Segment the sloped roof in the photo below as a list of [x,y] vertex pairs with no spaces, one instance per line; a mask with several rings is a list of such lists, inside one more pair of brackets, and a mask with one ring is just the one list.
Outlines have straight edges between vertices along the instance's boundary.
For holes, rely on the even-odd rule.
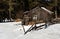
[[[32,14],[36,13],[34,14],[39,13],[41,13],[43,11],[44,12],[45,11],[49,13],[50,14],[54,13],[53,12],[49,10],[44,7],[41,7],[41,8],[38,6],[33,9],[29,11],[25,11],[24,13]],[[41,12],[41,10],[42,10],[42,11]]]
[[45,8],[46,7],[42,7],[40,8],[46,11],[50,13],[49,14],[53,13],[53,12]]

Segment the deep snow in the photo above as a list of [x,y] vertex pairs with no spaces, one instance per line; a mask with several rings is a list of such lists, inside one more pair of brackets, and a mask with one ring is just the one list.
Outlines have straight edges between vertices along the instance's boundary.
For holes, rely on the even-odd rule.
[[[21,24],[20,26],[21,22],[10,22],[8,23],[0,23],[0,39],[60,39],[60,24],[54,24],[49,26],[48,28],[39,30],[28,32],[28,33],[24,35],[24,34]],[[26,26],[26,29],[30,28]]]

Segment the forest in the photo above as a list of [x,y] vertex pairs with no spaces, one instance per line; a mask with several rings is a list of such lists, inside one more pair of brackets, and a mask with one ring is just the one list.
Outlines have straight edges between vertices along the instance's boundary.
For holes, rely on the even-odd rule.
[[18,17],[23,14],[25,14],[22,12],[28,11],[36,7],[37,6],[43,7],[41,6],[45,7],[50,10],[54,12],[57,11],[58,15],[60,15],[60,0],[0,0],[0,21],[1,21],[6,18],[8,19],[12,19],[10,18],[15,19],[20,18],[22,17]]

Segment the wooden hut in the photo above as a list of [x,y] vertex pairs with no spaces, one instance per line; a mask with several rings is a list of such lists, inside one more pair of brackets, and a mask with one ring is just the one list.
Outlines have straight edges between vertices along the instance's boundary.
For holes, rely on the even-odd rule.
[[[25,13],[25,15],[28,15],[26,16],[30,18],[26,18],[27,21],[25,22],[34,21],[38,21],[38,23],[41,19],[42,22],[42,20],[47,23],[47,22],[51,22],[52,18],[52,14],[54,13],[49,10],[43,7],[39,7],[39,6]],[[35,18],[34,19],[34,17],[35,17]],[[25,19],[24,18],[24,20],[25,20]],[[29,19],[29,20],[28,21],[28,19]]]

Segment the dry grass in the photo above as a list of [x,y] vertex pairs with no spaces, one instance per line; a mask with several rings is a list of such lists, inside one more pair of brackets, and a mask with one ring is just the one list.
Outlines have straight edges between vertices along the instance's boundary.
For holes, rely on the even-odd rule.
[[15,22],[23,21],[22,20],[22,19],[16,19]]

